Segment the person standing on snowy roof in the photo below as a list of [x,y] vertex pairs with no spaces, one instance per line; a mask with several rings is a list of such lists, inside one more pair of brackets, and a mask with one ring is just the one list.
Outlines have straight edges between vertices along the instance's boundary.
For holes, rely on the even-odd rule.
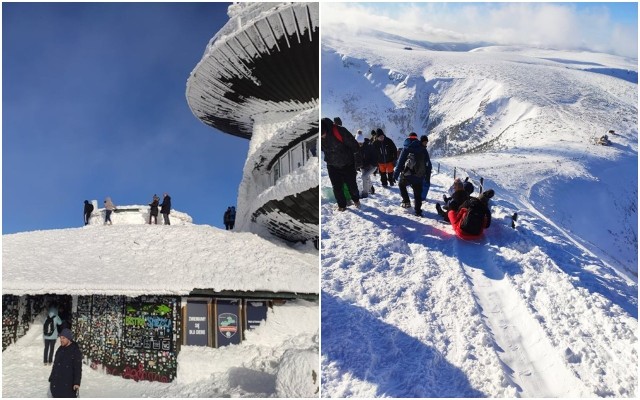
[[50,307],[47,317],[43,325],[44,351],[44,358],[43,356],[45,366],[52,364],[55,345],[58,335],[59,330],[58,326],[62,324],[62,320],[58,315],[58,310],[54,307]]
[[113,203],[110,197],[108,197],[104,200],[105,210],[105,218],[104,225],[108,225],[106,224],[112,225],[111,217],[111,213],[116,210],[116,206]]
[[89,223],[90,217],[94,209],[94,206],[88,200],[84,200],[84,225],[88,225]]
[[235,206],[231,206],[230,213],[230,230],[233,230],[235,223],[236,215],[236,211]]
[[394,170],[393,178],[397,180],[400,176],[399,186],[402,202],[401,206],[408,209],[411,205],[407,188],[408,184],[412,187],[414,198],[414,208],[416,216],[422,216],[422,212],[421,208],[422,202],[422,185],[427,171],[428,153],[425,147],[420,142],[416,133],[411,132],[403,145],[403,149]]
[[73,341],[73,335],[71,331],[65,328],[59,335],[60,341],[60,346],[56,352],[52,370],[49,378],[51,395],[55,398],[63,398],[77,397],[81,382],[82,374],[82,354],[77,343]]
[[376,131],[376,139],[374,146],[377,154],[378,170],[380,173],[382,186],[386,187],[389,185],[393,186],[395,184],[395,180],[393,176],[394,166],[397,156],[397,147],[390,138],[386,137],[382,129],[378,128]]
[[226,230],[230,230],[230,223],[231,225],[230,219],[231,207],[228,207],[223,216],[223,220],[225,227]]
[[157,224],[157,220],[159,203],[159,197],[155,194],[154,194],[152,199],[152,203],[149,203],[150,209],[149,223],[150,225],[153,218],[155,224]]
[[359,129],[356,136],[356,140],[360,147],[360,157],[362,161],[362,165],[360,169],[362,176],[362,189],[360,193],[360,198],[365,198],[369,196],[369,191],[373,189],[371,182],[371,175],[377,167],[377,155],[375,150],[367,137],[366,139]]
[[163,201],[160,205],[161,208],[160,212],[163,216],[165,226],[166,225],[170,225],[170,221],[169,216],[171,208],[171,197],[167,194],[169,193],[164,193],[163,197]]
[[321,150],[323,151],[326,164],[334,195],[338,204],[338,211],[345,211],[347,206],[347,200],[343,190],[345,183],[355,207],[360,208],[360,200],[356,177],[357,173],[356,168],[356,155],[359,151],[359,146],[352,134],[346,128],[334,124],[332,120],[324,117],[321,121]]

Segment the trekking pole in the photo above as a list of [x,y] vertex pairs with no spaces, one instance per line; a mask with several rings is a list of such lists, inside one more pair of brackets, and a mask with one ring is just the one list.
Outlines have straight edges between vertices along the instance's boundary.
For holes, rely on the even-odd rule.
[[440,163],[438,163],[437,172],[439,175],[440,171]]
[[456,167],[454,167],[454,172],[453,177],[455,181],[456,175]]
[[484,180],[482,176],[480,179],[480,195],[483,191],[483,182]]

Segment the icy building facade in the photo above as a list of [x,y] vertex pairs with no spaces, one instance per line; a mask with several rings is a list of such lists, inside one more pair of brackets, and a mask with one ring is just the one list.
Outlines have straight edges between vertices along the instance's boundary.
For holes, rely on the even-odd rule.
[[226,133],[251,140],[242,180],[238,193],[236,229],[260,233],[265,231],[289,241],[304,241],[317,238],[319,219],[319,160],[318,156],[319,74],[319,3],[237,3],[228,8],[229,22],[210,40],[202,59],[191,73],[187,83],[186,97],[192,112],[204,123]]

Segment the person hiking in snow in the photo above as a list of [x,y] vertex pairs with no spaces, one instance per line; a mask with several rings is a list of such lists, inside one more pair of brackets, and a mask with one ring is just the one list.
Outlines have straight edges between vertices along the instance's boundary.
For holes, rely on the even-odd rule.
[[171,197],[167,194],[169,193],[164,193],[163,197],[163,201],[160,205],[161,208],[160,212],[163,216],[165,226],[166,225],[170,225],[170,221],[169,216],[171,208]]
[[236,211],[235,206],[231,206],[230,215],[230,230],[233,230],[234,228],[236,216]]
[[359,151],[362,162],[360,169],[362,176],[362,189],[360,192],[360,198],[364,198],[368,197],[370,190],[373,194],[373,187],[371,183],[371,175],[375,170],[377,166],[377,155],[368,138],[365,138],[361,130],[357,131],[356,140],[360,147]]
[[453,183],[452,188],[453,192],[445,205],[446,211],[441,207],[440,203],[436,203],[436,209],[438,214],[442,217],[448,222],[448,211],[452,210],[457,212],[459,208],[466,200],[468,200],[470,195],[465,191],[463,182],[460,178],[456,178]]
[[90,217],[94,209],[94,206],[88,200],[84,200],[84,225],[88,225],[89,223]]
[[68,329],[63,329],[59,336],[60,340],[60,346],[56,352],[52,370],[49,378],[51,395],[55,398],[63,398],[76,397],[81,384],[82,372],[82,354],[77,343],[73,341],[73,333]]
[[457,236],[463,239],[476,239],[480,237],[485,229],[489,227],[491,223],[491,212],[489,206],[489,201],[494,195],[494,191],[490,189],[480,194],[479,198],[471,197],[462,204],[457,211],[451,210],[448,211],[448,218]]
[[402,151],[394,170],[393,177],[396,181],[400,176],[399,186],[402,202],[401,206],[405,208],[411,207],[407,186],[411,185],[414,196],[414,208],[416,216],[422,216],[422,189],[423,181],[427,172],[429,160],[427,150],[420,142],[416,133],[411,132],[408,137],[404,142]]
[[397,148],[391,139],[386,137],[382,129],[378,128],[376,131],[376,140],[374,144],[377,154],[378,170],[380,174],[382,186],[387,188],[387,184],[393,186],[395,183],[395,179],[393,178],[394,166],[397,156]]
[[331,182],[334,195],[338,204],[338,211],[345,211],[347,206],[347,200],[342,187],[346,184],[353,203],[358,208],[360,207],[359,194],[356,178],[356,155],[359,151],[359,145],[351,133],[345,128],[334,124],[332,120],[324,117],[321,121],[321,149],[324,154],[324,159],[327,165],[328,174]]
[[110,197],[108,197],[104,200],[105,210],[105,218],[104,225],[108,225],[106,224],[112,225],[111,217],[111,213],[116,210],[116,206],[113,203]]
[[43,362],[45,366],[52,364],[55,345],[58,337],[59,327],[62,323],[61,319],[58,315],[58,310],[54,307],[49,307],[48,315],[43,324],[44,352]]
[[[430,182],[432,171],[432,164],[430,160],[428,149],[426,153],[427,161],[427,170],[423,181],[422,196],[422,201],[425,202],[427,198],[428,192],[430,188]],[[428,139],[427,135],[422,135],[420,138],[421,145],[426,149],[427,149]]]
[[157,219],[159,208],[158,210],[159,204],[159,197],[155,194],[154,193],[151,204],[150,202],[149,204],[150,208],[149,223],[150,225],[153,218],[155,224],[157,224]]

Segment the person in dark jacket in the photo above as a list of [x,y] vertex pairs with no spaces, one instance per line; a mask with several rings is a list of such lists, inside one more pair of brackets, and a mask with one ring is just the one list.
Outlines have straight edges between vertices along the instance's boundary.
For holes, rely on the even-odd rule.
[[332,120],[324,117],[321,121],[321,148],[324,154],[324,159],[327,165],[327,169],[332,185],[334,195],[338,204],[338,211],[345,211],[347,206],[347,200],[342,187],[346,184],[354,205],[358,208],[360,207],[359,194],[356,178],[356,155],[359,151],[359,146],[352,134],[345,128],[334,124]]
[[164,193],[163,197],[163,201],[160,205],[161,209],[160,208],[160,212],[163,216],[165,226],[166,225],[170,225],[170,221],[169,216],[171,208],[171,197],[167,194],[169,193]]
[[94,209],[94,206],[88,200],[84,200],[84,225],[88,225],[89,223],[90,217]]
[[360,155],[360,159],[362,160],[360,169],[362,177],[362,189],[360,192],[360,197],[364,198],[368,197],[370,190],[373,195],[373,187],[371,183],[371,175],[377,167],[377,154],[370,141],[369,138],[365,138],[361,131],[359,129],[356,136],[356,140],[361,148],[359,149]]
[[150,208],[149,223],[150,225],[153,218],[155,224],[157,224],[157,219],[159,208],[158,210],[159,204],[159,197],[155,194],[154,194],[152,199],[152,203],[149,203]]
[[[423,180],[422,197],[422,201],[425,202],[427,198],[428,192],[430,188],[430,182],[432,171],[432,163],[431,163],[428,151],[427,152],[427,171]],[[420,137],[420,142],[425,149],[427,148],[428,138],[425,134]]]
[[230,209],[229,221],[230,223],[230,230],[233,230],[234,228],[236,216],[236,211],[235,206],[231,206]]
[[446,205],[445,204],[446,212],[443,208],[438,202],[436,205],[436,209],[438,214],[443,217],[447,221],[449,221],[448,216],[448,211],[458,211],[459,207],[470,197],[469,193],[464,189],[464,185],[460,178],[456,178],[454,181],[452,188],[453,188],[453,192]]
[[389,185],[393,186],[395,183],[395,179],[393,178],[394,166],[397,156],[397,148],[391,139],[386,137],[382,129],[378,128],[376,131],[376,140],[374,144],[377,154],[378,168],[381,178],[382,187]]
[[55,398],[67,398],[76,397],[81,384],[82,374],[82,354],[78,345],[73,340],[73,335],[71,331],[65,328],[59,335],[60,341],[60,345],[55,355],[53,366],[49,379],[51,395]]
[[[408,184],[411,186],[414,194],[414,208],[416,216],[422,216],[422,212],[421,208],[422,202],[422,191],[423,181],[428,168],[429,159],[427,150],[418,139],[417,134],[412,132],[405,141],[393,174],[394,180],[400,177],[399,186],[400,192],[402,199],[402,207],[407,208],[411,206],[407,188]],[[414,154],[416,162],[413,171],[405,170],[405,164],[410,154]]]
[[230,230],[231,228],[231,222],[230,218],[231,214],[231,208],[230,205],[224,213],[223,217],[223,221],[226,230]]

